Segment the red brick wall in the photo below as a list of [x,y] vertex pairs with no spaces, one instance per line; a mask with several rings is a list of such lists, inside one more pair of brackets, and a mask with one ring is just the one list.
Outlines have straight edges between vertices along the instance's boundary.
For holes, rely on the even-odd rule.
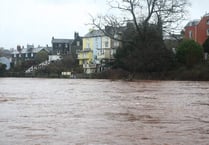
[[[195,26],[187,26],[185,29],[185,38],[188,39],[192,39],[196,41],[197,38],[196,37],[197,35],[195,29],[197,29],[197,27]],[[190,38],[189,34],[190,30],[192,33],[192,38]]]
[[202,18],[198,24],[199,25],[193,26],[189,26],[185,27],[185,37],[186,39],[190,39],[189,35],[189,31],[192,31],[192,39],[196,41],[197,42],[202,45],[204,43],[208,36],[207,33],[207,29],[209,29],[209,25],[207,24],[207,20],[209,20],[209,16],[206,16]]
[[204,43],[208,36],[207,33],[207,29],[209,29],[209,25],[207,24],[207,20],[209,20],[209,16],[205,17],[203,17],[198,25],[198,37],[197,42],[202,45]]

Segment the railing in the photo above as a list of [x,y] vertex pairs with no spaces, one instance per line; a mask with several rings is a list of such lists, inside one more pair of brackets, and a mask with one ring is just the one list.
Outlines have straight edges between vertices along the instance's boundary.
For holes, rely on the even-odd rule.
[[83,68],[96,68],[96,64],[83,64]]
[[37,70],[42,68],[50,64],[50,61],[47,60],[37,65],[33,66],[32,66],[25,71],[25,73],[30,73]]
[[101,53],[97,55],[97,59],[110,59],[111,57],[110,51],[106,51],[105,53]]
[[88,56],[78,55],[78,59],[89,59],[89,57]]

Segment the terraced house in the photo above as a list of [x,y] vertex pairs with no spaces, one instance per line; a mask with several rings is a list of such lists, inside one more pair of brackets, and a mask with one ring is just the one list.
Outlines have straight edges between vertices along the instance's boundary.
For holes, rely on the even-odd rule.
[[73,41],[72,39],[60,39],[52,37],[51,43],[52,43],[53,54],[56,55],[60,55],[62,56],[71,54],[71,45]]
[[41,51],[45,51],[46,53],[50,54],[52,50],[52,48],[47,46],[45,47],[40,47],[42,46],[36,47],[33,46],[35,45],[27,45],[27,47],[25,48],[18,45],[17,47],[18,48],[11,51],[12,61],[13,64],[16,65],[26,61],[34,61],[35,58],[38,52],[39,54]]
[[105,34],[100,30],[90,30],[83,38],[83,48],[78,54],[79,65],[82,65],[85,73],[89,74],[90,73],[99,72],[97,71],[102,71],[105,69],[107,69],[106,63],[110,61],[114,60],[114,54],[116,53],[116,49],[120,46],[120,43],[118,41],[114,40],[109,37],[105,36]]

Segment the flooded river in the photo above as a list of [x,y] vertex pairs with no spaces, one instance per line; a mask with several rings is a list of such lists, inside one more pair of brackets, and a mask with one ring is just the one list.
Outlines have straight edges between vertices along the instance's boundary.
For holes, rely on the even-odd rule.
[[163,81],[145,81],[131,82],[103,80],[42,79],[22,78],[0,78],[0,145],[84,145],[178,145],[209,145],[209,82]]

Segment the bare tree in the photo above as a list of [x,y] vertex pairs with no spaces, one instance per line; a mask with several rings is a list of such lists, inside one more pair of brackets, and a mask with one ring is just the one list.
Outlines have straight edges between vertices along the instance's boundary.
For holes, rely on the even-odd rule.
[[[116,67],[119,67],[128,70],[131,74],[132,78],[136,72],[141,72],[145,73],[150,72],[165,72],[171,68],[175,60],[173,55],[165,46],[163,40],[163,33],[171,33],[178,28],[179,24],[185,19],[186,13],[186,8],[189,4],[188,0],[109,0],[108,4],[110,8],[109,12],[103,16],[93,17],[92,15],[92,20],[90,24],[102,31],[106,35],[113,39],[119,40],[123,42],[122,48],[118,49],[115,57],[116,59],[115,63]],[[114,37],[117,32],[118,34],[118,28],[125,28],[123,30],[122,37],[116,38]],[[111,26],[111,31],[107,31],[104,26]]]
[[[114,13],[112,14],[108,14],[101,16],[96,17],[92,17],[92,21],[91,25],[92,25],[101,30],[104,30],[105,25],[106,26],[111,26],[112,28],[118,28],[123,26],[127,24],[129,22],[133,23],[139,35],[143,35],[143,31],[146,30],[146,26],[149,24],[155,24],[159,26],[161,28],[162,32],[165,32],[170,33],[177,29],[180,23],[184,20],[187,13],[186,7],[190,5],[190,3],[186,0],[108,0],[108,4],[110,8],[110,13]],[[109,34],[107,32],[103,32],[108,36],[112,36],[113,33]],[[141,29],[141,24],[144,28],[145,29]],[[112,32],[117,32],[117,29],[114,29],[116,30]]]

